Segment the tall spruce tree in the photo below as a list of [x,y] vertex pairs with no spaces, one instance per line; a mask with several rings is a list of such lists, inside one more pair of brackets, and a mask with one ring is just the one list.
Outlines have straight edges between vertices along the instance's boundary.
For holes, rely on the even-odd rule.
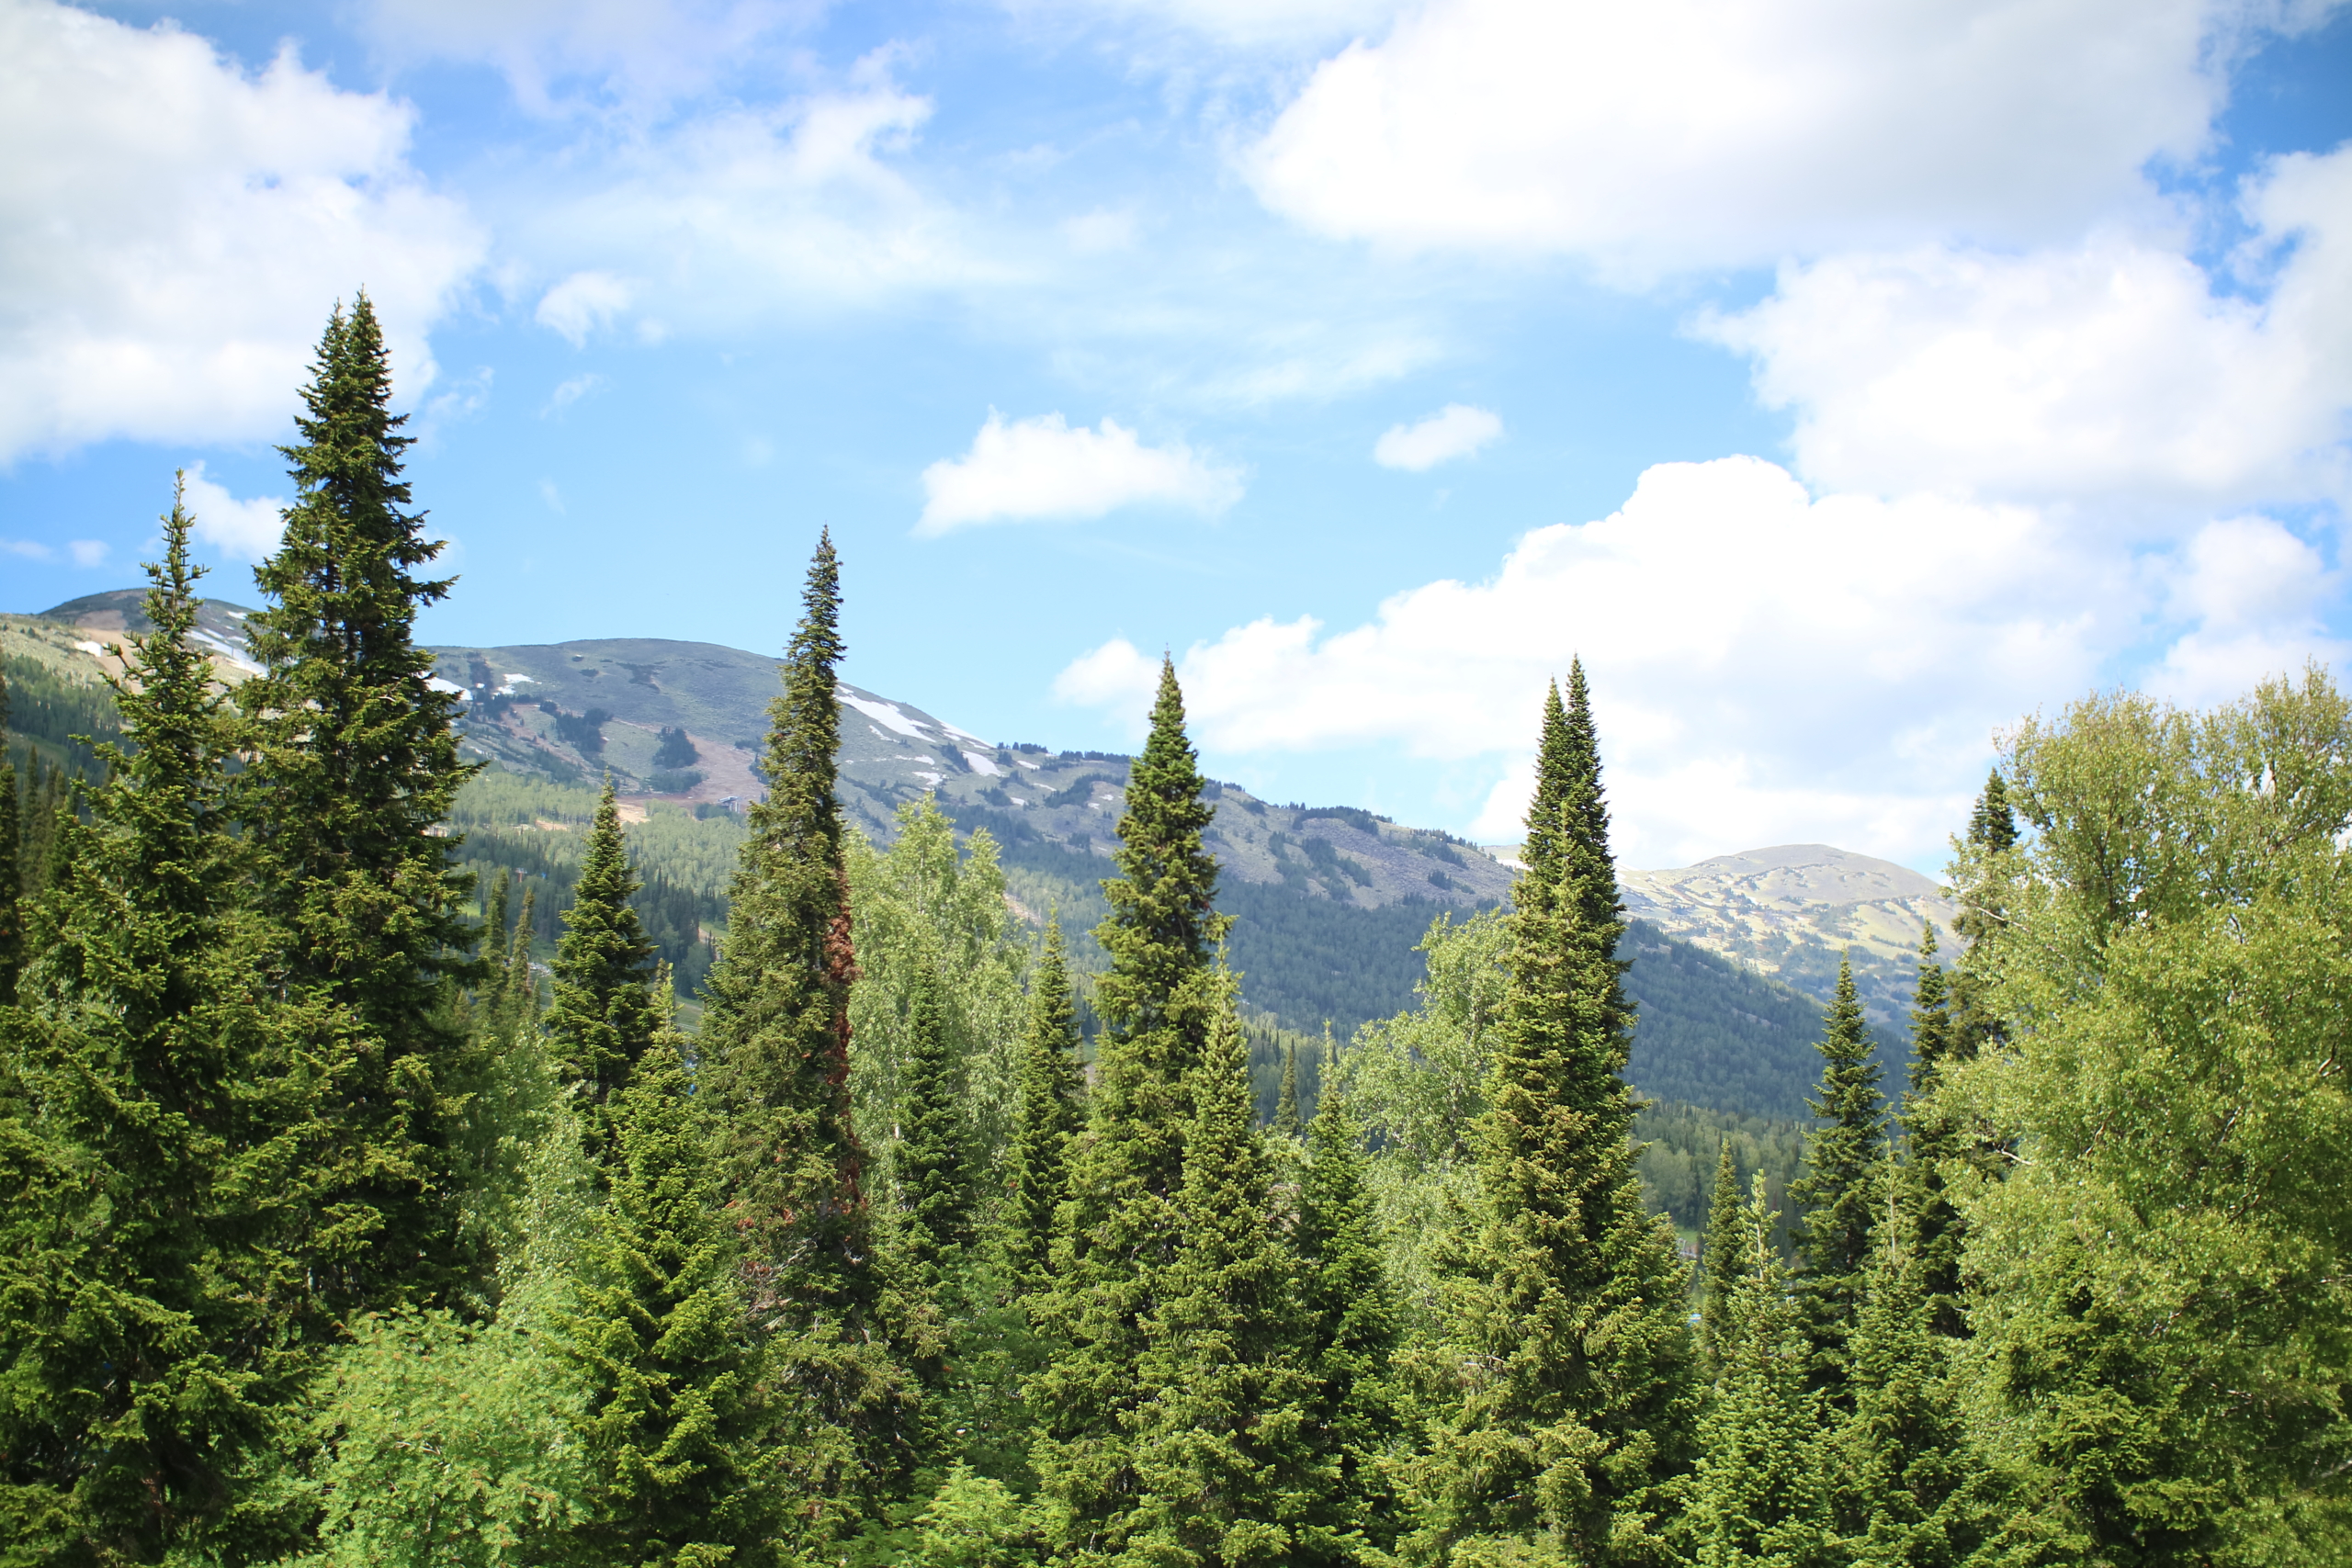
[[584,1084],[596,1103],[607,1102],[626,1086],[630,1072],[651,1041],[656,1007],[650,989],[655,953],[629,900],[640,885],[630,864],[623,839],[613,782],[608,774],[596,811],[571,908],[563,912],[565,929],[553,964],[554,997],[544,1024],[557,1069],[567,1080]]
[[1295,1359],[1292,1260],[1272,1222],[1270,1167],[1257,1128],[1243,1031],[1229,1011],[1221,1012],[1204,1057],[1192,1071],[1192,1116],[1184,1142],[1174,1253],[1159,1281],[1161,1298],[1132,1373],[1140,1398],[1133,1418],[1135,1492],[1104,1517],[1095,1550],[1115,1551],[1126,1562],[1228,1567],[1294,1562],[1295,1528],[1313,1460],[1305,1422],[1313,1380]]
[[1717,1384],[1700,1423],[1702,1448],[1690,1519],[1697,1563],[1705,1568],[1769,1563],[1775,1568],[1825,1568],[1837,1560],[1823,1461],[1822,1397],[1807,1384],[1808,1343],[1784,1267],[1770,1237],[1776,1217],[1767,1206],[1764,1175],[1758,1171],[1740,1217],[1740,1268],[1723,1322]]
[[905,1089],[898,1121],[899,1146],[894,1161],[896,1246],[919,1288],[936,1293],[947,1283],[950,1273],[970,1264],[977,1208],[974,1160],[965,1120],[961,1074],[947,1035],[936,974],[926,964],[918,971],[909,993]]
[[1849,1345],[1849,1386],[1854,1407],[1835,1433],[1833,1506],[1846,1561],[1871,1568],[1951,1568],[1969,1560],[1986,1534],[1986,1481],[1980,1460],[1969,1451],[1963,1414],[1967,1391],[1953,1364],[1951,1340],[1938,1330],[1936,1301],[1923,1287],[1928,1276],[1910,1241],[1917,1227],[1914,1189],[1891,1157],[1883,1163],[1883,1191],[1866,1290]]
[[1217,864],[1202,845],[1211,817],[1171,661],[1164,661],[1148,742],[1131,769],[1114,878],[1103,883],[1112,913],[1095,931],[1112,963],[1095,992],[1103,1024],[1087,1126],[1072,1143],[1070,1192],[1054,1239],[1054,1288],[1035,1302],[1037,1319],[1064,1347],[1030,1390],[1041,1430],[1032,1456],[1062,1545],[1080,1554],[1108,1551],[1123,1535],[1138,1496],[1135,1427],[1143,1397],[1135,1369],[1147,1351],[1148,1326],[1164,1308],[1181,1232],[1176,1204],[1199,1071],[1226,1004],[1215,954],[1228,922],[1213,908]]
[[1282,1071],[1272,1128],[1276,1134],[1285,1139],[1295,1140],[1302,1136],[1305,1130],[1300,1114],[1296,1047],[1295,1042],[1285,1043]]
[[1301,1444],[1310,1458],[1288,1562],[1301,1568],[1335,1568],[1372,1560],[1392,1549],[1402,1521],[1387,1461],[1395,1453],[1404,1411],[1390,1370],[1400,1334],[1398,1307],[1383,1266],[1377,1228],[1367,1187],[1362,1125],[1333,1078],[1327,1085],[1308,1130],[1308,1157],[1292,1243],[1299,1259],[1296,1301],[1300,1366],[1308,1375]]
[[1579,663],[1556,727],[1548,705],[1536,800],[1552,820],[1530,820],[1531,843],[1553,835],[1515,886],[1507,987],[1476,1138],[1482,1201],[1448,1290],[1448,1361],[1463,1370],[1432,1428],[1430,1450],[1419,1466],[1421,1548],[1433,1553],[1534,1551],[1588,1563],[1655,1561],[1664,1556],[1692,1455],[1695,1401],[1685,1273],[1672,1234],[1646,1213],[1630,1134],[1636,1105],[1623,1078],[1634,1013],[1622,990],[1621,918],[1589,696]]
[[741,1316],[738,1231],[721,1213],[707,1123],[696,1113],[663,996],[655,1035],[615,1106],[614,1143],[605,1169],[609,1196],[592,1224],[563,1337],[590,1389],[581,1436],[590,1474],[582,1520],[560,1555],[586,1563],[754,1565],[767,1561],[775,1525],[773,1459],[761,1451],[757,1353]]
[[1848,960],[1844,960],[1818,1048],[1824,1063],[1817,1098],[1807,1101],[1822,1124],[1806,1136],[1805,1174],[1791,1185],[1790,1197],[1802,1207],[1793,1235],[1804,1269],[1797,1282],[1809,1342],[1811,1382],[1839,1410],[1851,1408],[1847,1390],[1847,1345],[1869,1281],[1877,1203],[1885,1190],[1885,1102],[1878,1088],[1880,1074]]
[[1945,1161],[1966,1156],[1972,1145],[1951,1110],[1939,1104],[1935,1097],[1953,1062],[1954,1044],[1947,976],[1939,960],[1933,925],[1924,922],[1912,1016],[1912,1064],[1901,1116],[1907,1145],[1903,1207],[1914,1232],[1907,1245],[1917,1255],[1910,1267],[1939,1333],[1956,1337],[1966,1332],[1961,1301],[1961,1268],[1965,1229],[1963,1220],[1947,1194]]
[[701,1041],[707,1109],[717,1129],[729,1214],[743,1233],[745,1306],[767,1343],[768,1375],[794,1397],[779,1403],[778,1445],[792,1454],[805,1528],[818,1540],[896,1488],[920,1443],[919,1401],[890,1349],[878,1312],[883,1286],[873,1258],[873,1222],[850,1105],[848,993],[856,974],[834,762],[841,726],[835,667],[842,655],[838,561],[828,534],[820,537],[803,592],[804,615],[787,649],[763,766],[769,793],[752,807],[733,886],[728,935],[711,973]]
[[[23,916],[20,906],[21,875],[18,859],[20,834],[17,771],[4,753],[0,753],[0,1006],[11,998],[22,959]],[[5,682],[0,682],[0,737],[5,737],[6,714]]]
[[1069,1194],[1069,1145],[1080,1126],[1082,1075],[1076,1054],[1079,1043],[1075,998],[1069,982],[1063,939],[1057,918],[1049,918],[1040,961],[1032,981],[1029,1012],[1017,1063],[1019,1107],[1015,1136],[1007,1158],[1006,1255],[1017,1289],[1025,1295],[1045,1290],[1056,1215]]
[[1733,1293],[1747,1264],[1739,1248],[1746,1221],[1732,1142],[1727,1135],[1723,1139],[1702,1238],[1700,1260],[1702,1292],[1701,1342],[1705,1362],[1711,1375],[1721,1372],[1724,1332]]
[[451,1179],[449,1086],[464,1076],[467,1038],[438,1004],[447,979],[471,976],[465,874],[451,863],[458,840],[439,834],[459,785],[478,769],[460,761],[453,724],[458,698],[428,686],[435,658],[412,637],[418,610],[446,596],[451,581],[417,576],[439,556],[401,475],[404,417],[391,414],[392,369],[373,306],[364,294],[329,318],[297,423],[300,444],[282,448],[297,490],[279,547],[255,571],[269,605],[248,620],[250,650],[263,671],[238,689],[249,760],[235,812],[253,841],[260,894],[285,934],[279,963],[290,986],[345,1014],[327,1074],[331,1101],[307,1262],[323,1326],[340,1314],[435,1299],[467,1271],[457,1243],[461,1196]]
[[280,1252],[277,1205],[300,1175],[271,1132],[288,1120],[280,1015],[266,993],[266,935],[243,909],[243,846],[224,808],[226,766],[236,744],[196,637],[198,570],[187,558],[191,519],[175,497],[143,609],[153,630],[127,639],[126,676],[114,686],[128,745],[97,748],[109,777],[91,794],[89,823],[64,818],[63,881],[32,908],[31,955],[12,1006],[0,1010],[0,1555],[23,1562],[119,1562],[269,1553],[274,1511],[255,1506],[251,1489],[305,1364],[287,1336],[288,1297],[302,1264]]

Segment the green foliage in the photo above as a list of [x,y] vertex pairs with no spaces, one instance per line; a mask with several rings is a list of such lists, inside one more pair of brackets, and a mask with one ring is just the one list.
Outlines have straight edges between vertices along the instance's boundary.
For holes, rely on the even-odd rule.
[[1629,1138],[1634,1108],[1623,1078],[1631,1014],[1619,986],[1617,897],[1587,695],[1577,668],[1564,715],[1549,703],[1536,800],[1552,817],[1521,877],[1509,925],[1508,979],[1493,1032],[1485,1110],[1476,1125],[1478,1193],[1446,1292],[1446,1319],[1442,1345],[1423,1355],[1423,1377],[1443,1389],[1427,1454],[1416,1467],[1424,1547],[1443,1552],[1462,1540],[1517,1538],[1589,1562],[1659,1561],[1690,1459],[1692,1406],[1685,1275],[1670,1234],[1646,1215]]
[[1701,1450],[1690,1521],[1697,1563],[1706,1568],[1749,1564],[1792,1568],[1834,1562],[1834,1535],[1822,1462],[1825,1446],[1820,1395],[1808,1386],[1809,1344],[1783,1264],[1770,1239],[1774,1220],[1758,1178],[1740,1218],[1738,1250],[1742,1261],[1718,1337],[1719,1366],[1713,1389],[1700,1424]]
[[2344,1080],[2341,1022],[2352,1002],[2352,919],[2344,835],[2352,823],[2352,706],[2317,670],[2201,716],[2132,695],[2093,697],[2014,735],[2005,770],[2030,840],[1964,856],[1960,870],[1982,905],[2005,911],[1983,965],[2006,1043],[1955,1073],[1943,1097],[1957,1113],[1985,1119],[2015,1151],[2007,1180],[1963,1190],[1974,1369],[1997,1461],[2022,1472],[2037,1526],[2077,1562],[2312,1562],[2339,1559],[2352,1530],[2352,1432],[2342,1393],[2352,1382],[2352,1272],[2346,1257],[2352,1228],[2352,1096]]
[[20,654],[0,655],[0,680],[7,693],[5,730],[29,742],[28,753],[45,755],[51,762],[76,774],[92,771],[98,761],[95,746],[123,741],[122,721],[109,688],[95,681],[78,680]]
[[910,988],[905,1030],[904,1090],[895,1124],[891,1236],[898,1253],[920,1288],[935,1293],[953,1269],[964,1262],[976,1236],[975,1163],[965,1122],[961,1071],[947,1037],[937,977],[919,967]]
[[791,1455],[786,1478],[805,1540],[821,1542],[898,1486],[920,1441],[914,1395],[884,1336],[862,1149],[852,1121],[849,998],[855,971],[848,878],[834,773],[840,718],[834,668],[840,657],[838,565],[829,537],[820,538],[803,594],[804,615],[788,649],[764,760],[770,794],[751,810],[725,947],[712,972],[702,1032],[699,1101],[710,1115],[726,1204],[744,1244],[745,1309],[764,1339],[766,1377],[794,1395],[771,1404],[777,1423],[770,1439]]
[[[898,810],[899,839],[883,853],[853,836],[847,846],[847,868],[855,921],[859,976],[850,994],[851,1085],[858,1126],[892,1128],[908,1096],[912,1011],[917,990],[926,987],[942,1030],[938,1043],[952,1076],[975,1174],[975,1192],[991,1198],[1001,1190],[1001,1173],[1016,1111],[1014,1047],[1022,1026],[1027,942],[1006,905],[1003,877],[989,834],[976,832],[959,855],[950,820],[928,794]],[[891,1181],[898,1141],[876,1136],[877,1182]]]
[[1288,1563],[1302,1479],[1314,1461],[1303,1407],[1315,1383],[1293,1355],[1292,1261],[1272,1224],[1271,1171],[1257,1133],[1240,1032],[1227,1012],[1192,1074],[1193,1119],[1184,1140],[1182,1183],[1174,1202],[1176,1247],[1159,1284],[1160,1301],[1134,1368],[1138,1401],[1132,1425],[1133,1501],[1105,1512],[1091,1543],[1145,1562],[1221,1565]]
[[1095,934],[1114,964],[1096,989],[1105,1021],[1087,1125],[1071,1149],[1071,1199],[1058,1222],[1053,1250],[1054,1289],[1033,1303],[1035,1316],[1066,1346],[1031,1390],[1042,1431],[1032,1458],[1056,1517],[1056,1539],[1080,1551],[1099,1551],[1122,1540],[1140,1496],[1136,1431],[1148,1394],[1134,1371],[1149,1347],[1150,1325],[1166,1304],[1182,1229],[1177,1201],[1199,1072],[1228,999],[1212,956],[1227,923],[1215,910],[1216,863],[1201,845],[1210,816],[1171,665],[1164,664],[1148,740],[1132,773],[1117,863],[1122,874],[1104,886],[1113,914]]
[[446,596],[449,582],[414,575],[437,557],[401,473],[404,417],[390,414],[391,372],[379,325],[365,294],[328,321],[297,423],[301,443],[283,449],[297,488],[279,547],[255,572],[272,604],[248,620],[251,653],[263,671],[238,689],[246,758],[234,810],[253,848],[260,898],[285,935],[278,964],[290,988],[349,1020],[335,1035],[321,1165],[324,1184],[304,1250],[322,1335],[336,1316],[439,1300],[469,1271],[457,1247],[459,1205],[449,1165],[450,1085],[464,1073],[465,1037],[436,1007],[447,983],[471,976],[463,876],[437,830],[471,767],[459,761],[452,722],[458,700],[425,684],[435,661],[411,637],[419,609]]
[[619,1099],[614,1153],[605,1173],[610,1195],[588,1231],[575,1300],[562,1322],[565,1349],[577,1361],[587,1393],[579,1430],[588,1475],[581,1519],[569,1533],[569,1554],[589,1563],[755,1563],[764,1556],[775,1500],[759,1443],[758,1348],[746,1330],[737,1296],[738,1230],[720,1212],[707,1127],[691,1102],[674,1030],[662,1031]]
[[298,1561],[306,1568],[516,1568],[548,1562],[551,1540],[577,1522],[586,1483],[584,1458],[575,1440],[583,1396],[573,1367],[538,1334],[504,1323],[474,1325],[435,1312],[360,1319],[330,1358],[315,1393],[314,1436],[326,1454],[317,1475],[320,1551]]
[[1017,1065],[1017,1111],[1015,1137],[1006,1163],[1004,1229],[1007,1265],[1024,1294],[1044,1290],[1057,1213],[1069,1195],[1069,1150],[1081,1122],[1082,1072],[1077,1057],[1076,1014],[1058,919],[1049,918],[1042,954],[1031,985],[1029,1010]]
[[1937,1327],[1938,1303],[1928,1288],[1930,1273],[1908,1245],[1917,1221],[1901,1201],[1917,1190],[1889,1165],[1865,1293],[1849,1340],[1849,1390],[1854,1409],[1835,1432],[1834,1511],[1849,1561],[1871,1568],[1949,1568],[1969,1561],[1987,1536],[1995,1486],[1970,1443],[1964,1419],[1967,1387],[1956,1370],[1953,1342]]
[[1649,1101],[1636,1121],[1634,1139],[1640,1149],[1638,1163],[1645,1195],[1655,1210],[1669,1216],[1679,1231],[1698,1231],[1707,1224],[1713,1212],[1713,1185],[1723,1147],[1728,1140],[1736,1164],[1735,1192],[1745,1192],[1749,1174],[1760,1171],[1768,1177],[1769,1196],[1776,1208],[1804,1169],[1804,1148],[1813,1122],[1749,1116],[1671,1101]]
[[1741,1231],[1746,1220],[1740,1205],[1737,1164],[1729,1137],[1723,1139],[1699,1258],[1702,1296],[1701,1342],[1705,1364],[1711,1371],[1719,1372],[1723,1365],[1724,1341],[1734,1296],[1747,1265],[1740,1252]]
[[1798,1281],[1810,1341],[1812,1382],[1840,1408],[1849,1408],[1846,1395],[1846,1343],[1866,1289],[1878,1201],[1885,1191],[1885,1105],[1849,972],[1844,972],[1826,1020],[1819,1049],[1823,1063],[1820,1090],[1812,1109],[1823,1122],[1806,1140],[1806,1174],[1789,1190],[1802,1212],[1793,1234],[1804,1270]]
[[967,1464],[956,1466],[916,1521],[919,1561],[922,1568],[1012,1568],[1037,1561],[1033,1518],[1020,1498],[1000,1481],[975,1472]]
[[655,1003],[650,992],[654,953],[628,901],[637,884],[624,845],[612,783],[606,780],[571,906],[564,913],[565,931],[553,964],[554,997],[543,1026],[562,1080],[584,1085],[593,1101],[601,1105],[618,1094],[650,1043],[655,1024]]
[[[673,803],[646,802],[646,818],[626,827],[630,861],[643,884],[628,900],[644,928],[645,938],[672,967],[682,993],[692,993],[707,973],[714,953],[713,940],[727,923],[727,890],[746,837],[743,822],[728,812],[703,818]],[[551,946],[560,934],[559,911],[571,905],[600,797],[597,792],[494,770],[469,778],[451,807],[450,828],[463,836],[462,864],[483,883],[502,871],[540,882],[545,887],[536,935]]]
[[243,847],[224,812],[224,777],[234,738],[194,639],[196,572],[186,557],[190,520],[175,497],[145,609],[155,629],[129,642],[119,700],[130,749],[101,748],[110,778],[92,795],[89,823],[66,818],[62,878],[32,909],[28,963],[0,1021],[0,1535],[8,1562],[140,1561],[186,1550],[250,1551],[278,1529],[254,1494],[306,1366],[290,1331],[305,1260],[286,1247],[294,1207],[312,1176],[275,1130],[300,1119],[302,1088],[282,1070],[299,1020],[270,993],[269,935],[240,908]]
[[1307,1461],[1290,1562],[1301,1565],[1354,1563],[1393,1546],[1400,1520],[1388,1464],[1401,1450],[1402,1405],[1391,1372],[1400,1320],[1384,1267],[1365,1173],[1361,1128],[1343,1093],[1326,1096],[1308,1130],[1309,1157],[1301,1188],[1293,1242],[1298,1259],[1296,1295],[1298,1358],[1309,1378],[1300,1441]]

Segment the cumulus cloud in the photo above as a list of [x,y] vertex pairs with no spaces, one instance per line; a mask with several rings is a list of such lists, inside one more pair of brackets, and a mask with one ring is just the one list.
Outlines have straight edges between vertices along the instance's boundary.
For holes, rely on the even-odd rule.
[[424,337],[483,254],[482,234],[459,205],[428,190],[406,160],[413,110],[383,96],[341,92],[288,51],[250,76],[198,39],[164,25],[144,30],[45,0],[0,4],[0,141],[13,154],[0,163],[0,459],[103,439],[245,440],[280,430],[330,305],[364,285],[384,320],[403,389],[413,391],[434,374]]
[[[2099,681],[2122,651],[2169,636],[2181,664],[2211,669],[2224,645],[2267,671],[2330,650],[2314,625],[2291,622],[2326,597],[2309,548],[2267,518],[2215,524],[2182,553],[2118,546],[2076,530],[2061,512],[1935,496],[1814,495],[1781,468],[1750,457],[1649,468],[1623,509],[1602,520],[1530,532],[1486,582],[1437,581],[1392,596],[1367,623],[1334,632],[1311,617],[1254,621],[1186,650],[1180,662],[1189,714],[1205,748],[1231,756],[1390,744],[1422,758],[1487,761],[1503,775],[1474,830],[1495,839],[1517,836],[1543,685],[1580,656],[1592,678],[1627,863],[1667,865],[1764,842],[1826,840],[1904,854],[1932,854],[1979,781],[1993,731],[2040,705],[2067,700]],[[1069,665],[1056,686],[1061,697],[1140,719],[1154,661],[1117,640]]]
[[1160,447],[1144,445],[1136,433],[1106,417],[1098,430],[1069,426],[1059,412],[1008,423],[992,411],[965,457],[932,463],[922,475],[928,501],[915,532],[933,536],[968,525],[1013,521],[1070,522],[1095,518],[1129,504],[1162,504],[1213,515],[1229,507],[1243,492],[1238,470],[1216,466],[1180,441]]
[[248,561],[260,561],[276,549],[283,536],[283,510],[288,503],[281,498],[266,497],[239,500],[221,485],[206,477],[204,462],[192,463],[185,472],[185,501],[193,517],[195,536],[220,548],[225,554]]
[[2225,67],[2262,8],[2230,0],[2077,0],[2051,6],[1941,0],[1891,6],[1866,0],[1659,0],[1632,6],[1603,0],[1434,0],[1379,42],[1359,42],[1322,63],[1242,163],[1267,205],[1317,231],[1400,245],[1577,254],[1637,275],[1660,267],[1751,264],[1831,247],[1902,245],[1959,234],[2015,245],[2070,236],[2092,217],[2148,205],[2143,171],[2152,159],[2196,154],[2225,91]]
[[2321,158],[2290,158],[2261,183],[2245,205],[2263,224],[2256,252],[2284,249],[2264,299],[2218,295],[2194,263],[2168,250],[2109,233],[2078,245],[2007,255],[1938,245],[1902,253],[1846,254],[1783,268],[1774,295],[1742,314],[1702,319],[1702,334],[1755,356],[1758,394],[1768,406],[1796,410],[1795,449],[1800,470],[1820,486],[1893,491],[1914,488],[2039,497],[2171,493],[2207,502],[2309,496],[2342,483],[2344,412],[2352,407],[2352,147]]
[[1010,0],[1011,8],[1020,12],[1081,14],[1172,26],[1225,42],[1249,46],[1290,45],[1363,34],[1384,27],[1408,4],[1408,0]]
[[1374,461],[1387,468],[1421,472],[1447,460],[1472,456],[1502,434],[1501,420],[1492,412],[1472,406],[1455,403],[1412,425],[1398,424],[1388,429],[1374,445]]

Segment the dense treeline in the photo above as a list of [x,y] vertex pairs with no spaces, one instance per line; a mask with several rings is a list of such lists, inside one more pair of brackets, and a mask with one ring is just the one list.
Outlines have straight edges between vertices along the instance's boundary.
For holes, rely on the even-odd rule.
[[[695,1036],[638,907],[644,877],[610,786],[588,815],[544,984],[533,953],[543,877],[464,874],[453,705],[425,684],[413,614],[445,592],[408,493],[380,334],[366,299],[330,320],[290,457],[298,492],[253,622],[260,675],[223,693],[196,643],[190,517],[175,503],[117,697],[123,725],[31,892],[0,906],[0,1561],[28,1563],[1150,1565],[2329,1564],[2352,1554],[2344,1021],[2352,999],[2352,707],[2318,671],[2205,716],[2108,695],[2017,732],[1955,851],[1965,947],[1950,971],[1924,932],[1904,1083],[1891,1084],[1849,974],[1818,1027],[1806,1122],[1752,1122],[1641,1100],[1627,1084],[1636,1018],[1590,699],[1580,666],[1547,695],[1521,874],[1510,908],[1442,916],[1422,932],[1416,1001],[1333,1048],[1243,1013],[1182,692],[1166,663],[1102,892],[1090,1041],[1061,922],[1016,923],[999,844],[911,799],[887,853],[847,832],[837,795],[840,564],[821,539],[808,574]],[[1654,1198],[1702,1235],[1694,1268]]]

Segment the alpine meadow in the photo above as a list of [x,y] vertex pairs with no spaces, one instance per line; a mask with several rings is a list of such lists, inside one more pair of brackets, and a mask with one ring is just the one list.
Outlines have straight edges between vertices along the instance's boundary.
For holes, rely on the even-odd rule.
[[[1678,980],[1625,913],[1593,690],[1580,660],[1539,692],[1533,795],[1503,898],[1395,905],[1415,971],[1404,1010],[1316,1030],[1308,979],[1253,982],[1240,953],[1296,977],[1332,973],[1247,929],[1255,910],[1319,953],[1295,906],[1220,882],[1220,785],[1203,773],[1174,660],[1162,660],[1141,752],[1088,761],[1062,804],[1118,803],[1102,855],[1021,836],[1023,809],[904,794],[883,829],[845,802],[842,622],[857,568],[818,535],[742,799],[650,815],[605,775],[592,805],[466,750],[472,703],[414,636],[419,611],[456,591],[408,486],[383,325],[364,293],[327,321],[287,456],[295,491],[233,668],[204,628],[185,488],[102,687],[17,656],[0,845],[0,1564],[1099,1568],[1985,1568],[2352,1564],[2352,705],[2320,666],[2201,711],[2112,690],[2017,724],[1951,851],[1949,929],[1918,929],[1907,1021],[1873,1025],[1850,961],[1809,1017],[1813,1088],[1792,1120],[1762,1062],[1690,1021],[1795,1002],[1734,962]],[[1373,874],[1287,819],[1268,852],[1297,899],[1342,904]],[[671,784],[707,760],[682,724],[644,743]],[[1700,1095],[1703,1060],[1732,1099],[1654,1101],[1636,1080]],[[1357,811],[1374,849],[1404,832]],[[498,851],[526,830],[569,850]]]

